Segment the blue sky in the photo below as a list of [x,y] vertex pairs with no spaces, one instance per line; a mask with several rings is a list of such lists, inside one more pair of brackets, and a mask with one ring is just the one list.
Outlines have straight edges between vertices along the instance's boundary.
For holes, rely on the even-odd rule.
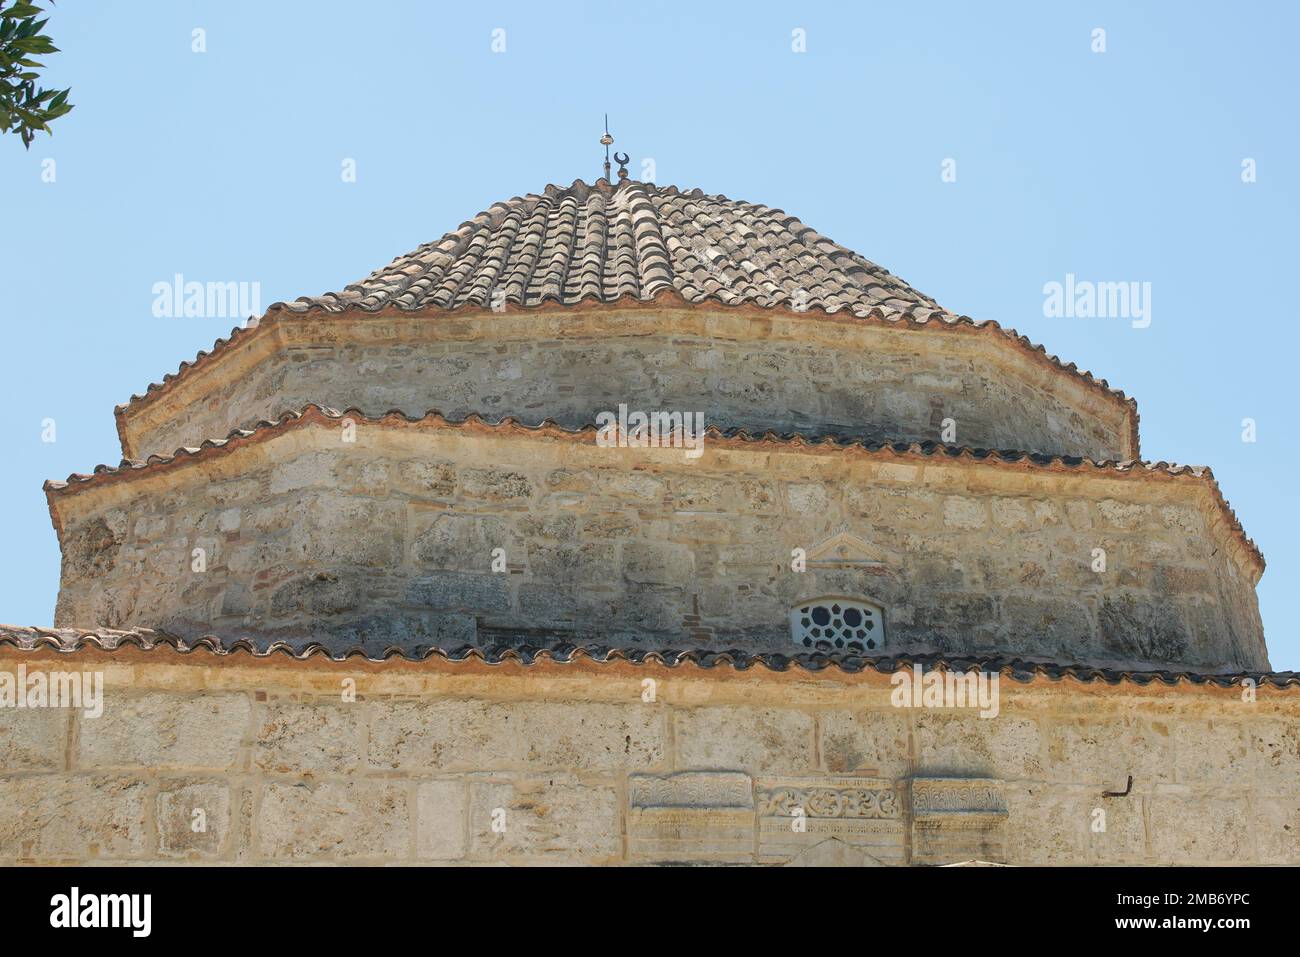
[[[1010,326],[1138,398],[1144,458],[1212,465],[1227,497],[1270,563],[1258,591],[1274,667],[1300,668],[1299,522],[1291,491],[1300,457],[1293,439],[1295,230],[1300,221],[1297,3],[703,4],[100,2],[65,0],[52,9],[49,30],[62,52],[48,59],[48,85],[71,86],[74,109],[25,153],[15,136],[0,141],[6,236],[0,262],[1,371],[7,415],[0,480],[0,621],[50,624],[60,565],[40,483],[120,458],[111,409],[230,332],[231,320],[155,317],[152,285],[172,279],[261,282],[262,304],[335,289],[454,227],[497,200],[600,174],[602,113],[635,172],[653,157],[658,181],[778,206],[899,275],[952,310]],[[1070,272],[1083,279],[1151,282],[1151,326],[1138,330],[1125,320],[1044,317],[1043,285]],[[1243,443],[1241,421],[1256,419],[1257,442]],[[44,419],[55,419],[57,442],[40,441]],[[1243,159],[1256,161],[1257,182],[1242,183]],[[956,160],[957,182],[942,182],[941,163]],[[793,30],[806,31],[806,53],[791,51]],[[1092,52],[1094,28],[1106,30],[1106,52]],[[356,183],[343,182],[340,164],[355,159]],[[206,52],[192,52],[194,29],[205,30]],[[493,30],[505,30],[505,53],[492,52]],[[44,160],[55,159],[55,182],[42,182]]]

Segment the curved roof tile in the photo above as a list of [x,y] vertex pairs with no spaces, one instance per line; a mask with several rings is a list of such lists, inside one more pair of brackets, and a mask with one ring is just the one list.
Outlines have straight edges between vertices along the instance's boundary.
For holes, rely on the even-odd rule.
[[182,655],[204,653],[219,657],[285,658],[304,662],[317,657],[341,663],[356,658],[371,662],[399,659],[414,662],[440,659],[451,662],[479,661],[493,665],[514,662],[526,665],[549,661],[564,665],[584,660],[602,663],[625,661],[635,665],[656,664],[674,669],[691,663],[702,669],[729,668],[742,671],[758,666],[777,673],[795,669],[807,672],[837,671],[848,674],[870,672],[889,674],[919,665],[928,670],[995,672],[1023,684],[1042,677],[1055,682],[1070,677],[1083,683],[1193,685],[1232,688],[1245,679],[1283,691],[1300,685],[1300,674],[1293,672],[1202,673],[1185,671],[1120,669],[1019,658],[924,654],[867,657],[854,654],[755,652],[741,650],[616,648],[604,645],[561,643],[545,646],[523,644],[393,647],[374,655],[358,647],[333,654],[316,642],[297,648],[285,642],[256,643],[246,638],[232,641],[210,636],[190,640],[148,629],[109,629],[37,628],[0,624],[0,646],[31,652],[47,649],[69,654],[92,649],[111,652],[130,647],[158,653],[166,649]]
[[588,185],[580,180],[565,188],[556,187],[494,205],[435,242],[425,244],[341,291],[272,305],[268,312],[416,310],[490,305],[494,289],[499,286],[507,303],[528,307],[551,301],[574,306],[593,293],[604,303],[630,297],[645,301],[671,289],[692,303],[716,297],[729,304],[752,303],[766,307],[801,303],[865,317],[874,309],[920,318],[947,313],[932,300],[880,266],[833,242],[782,211],[717,195],[634,181]]

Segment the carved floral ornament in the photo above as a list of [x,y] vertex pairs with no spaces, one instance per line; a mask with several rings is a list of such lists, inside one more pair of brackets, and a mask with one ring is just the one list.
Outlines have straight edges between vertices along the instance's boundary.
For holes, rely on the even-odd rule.
[[802,788],[781,787],[762,793],[759,813],[763,816],[793,816],[800,814],[818,818],[894,818],[899,816],[900,810],[895,793],[891,788]]

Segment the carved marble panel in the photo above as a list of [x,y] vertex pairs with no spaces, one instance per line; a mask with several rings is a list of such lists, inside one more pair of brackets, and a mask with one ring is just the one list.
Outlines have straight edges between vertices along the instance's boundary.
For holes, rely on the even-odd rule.
[[629,806],[627,828],[629,854],[633,860],[669,862],[696,861],[721,863],[734,862],[753,862],[755,815],[751,777],[741,772],[693,772],[665,775],[634,774],[629,776],[628,792]]
[[905,806],[892,781],[880,778],[820,776],[768,778],[757,781],[758,796],[759,860],[765,862],[787,862],[832,837],[868,857],[871,863],[900,864],[904,862],[906,829]]
[[1006,859],[1007,808],[1000,780],[976,778],[915,778],[911,782],[912,840],[912,864],[949,864],[972,860],[1000,862]]

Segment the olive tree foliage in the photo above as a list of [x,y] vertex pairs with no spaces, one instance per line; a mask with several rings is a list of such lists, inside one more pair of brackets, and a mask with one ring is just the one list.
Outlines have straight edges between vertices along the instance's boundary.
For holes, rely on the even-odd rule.
[[5,0],[0,0],[0,132],[16,133],[28,149],[37,132],[51,133],[49,123],[74,108],[67,101],[69,90],[47,90],[37,84],[43,63],[35,58],[58,52],[51,39],[42,32],[48,19],[37,19],[42,9],[24,0],[16,0],[5,7]]

